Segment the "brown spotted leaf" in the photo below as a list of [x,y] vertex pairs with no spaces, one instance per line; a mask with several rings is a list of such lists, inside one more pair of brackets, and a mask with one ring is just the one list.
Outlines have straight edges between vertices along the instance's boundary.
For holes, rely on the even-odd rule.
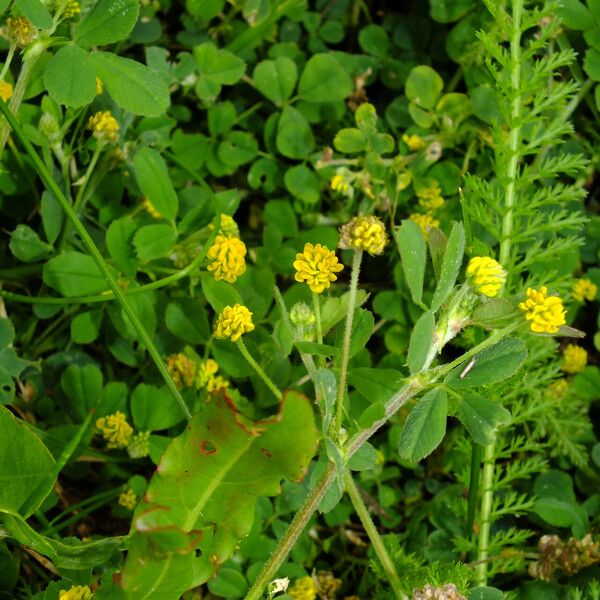
[[184,591],[209,579],[222,562],[230,557],[237,543],[251,531],[257,499],[262,496],[274,496],[280,493],[280,484],[283,479],[294,481],[302,479],[316,450],[317,434],[312,407],[308,399],[296,393],[288,392],[284,397],[279,416],[268,421],[253,422],[240,415],[226,395],[216,395],[200,414],[196,415],[182,434],[173,440],[163,455],[142,502],[134,514],[129,551],[120,580],[128,598],[145,599],[178,600]]

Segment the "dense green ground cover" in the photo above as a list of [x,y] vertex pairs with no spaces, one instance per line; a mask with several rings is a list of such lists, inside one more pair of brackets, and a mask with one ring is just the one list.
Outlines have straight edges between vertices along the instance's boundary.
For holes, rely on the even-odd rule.
[[2,61],[0,87],[0,598],[62,600],[218,598],[320,600],[447,599],[600,599],[600,386],[597,287],[600,283],[597,179],[600,107],[600,1],[444,0],[398,3],[373,0],[0,0]]

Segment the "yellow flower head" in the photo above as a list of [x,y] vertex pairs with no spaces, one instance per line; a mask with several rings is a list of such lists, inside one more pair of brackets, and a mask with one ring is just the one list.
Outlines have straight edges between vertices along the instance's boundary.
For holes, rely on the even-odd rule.
[[409,136],[407,133],[402,136],[402,141],[409,147],[410,152],[417,152],[421,150],[426,146],[425,142],[421,136],[414,134]]
[[156,209],[152,203],[148,198],[144,198],[140,206],[151,216],[156,219],[162,218],[162,214]]
[[199,387],[205,387],[211,377],[217,373],[219,368],[218,363],[213,359],[208,359],[201,362],[199,366],[198,372],[197,383]]
[[195,362],[182,353],[178,353],[170,356],[166,359],[167,368],[176,386],[180,389],[193,386],[196,378],[196,366]]
[[343,267],[339,262],[334,252],[319,244],[314,245],[310,243],[305,244],[303,252],[297,254],[293,265],[296,270],[295,279],[299,282],[306,282],[312,292],[319,294],[330,287],[332,281],[337,279],[336,273],[342,271]]
[[342,175],[336,174],[331,180],[330,185],[331,189],[335,191],[344,192],[349,189],[349,184]]
[[568,391],[569,385],[568,381],[564,378],[560,378],[555,380],[549,384],[545,391],[545,395],[556,400],[560,400],[566,396]]
[[127,447],[127,454],[133,459],[143,458],[149,455],[150,431],[142,431],[133,435]]
[[446,203],[441,195],[441,188],[436,184],[416,190],[416,193],[419,198],[419,204],[424,208],[427,213],[431,213],[440,208]]
[[489,257],[473,257],[469,262],[466,271],[470,285],[480,293],[488,297],[495,297],[503,286],[506,280],[506,272],[498,262]]
[[245,306],[236,303],[233,307],[229,306],[225,307],[219,316],[216,323],[214,333],[215,337],[222,339],[228,338],[235,342],[244,334],[253,331],[255,327],[252,321],[252,312]]
[[[219,233],[225,236],[239,237],[239,228],[233,217],[229,216],[230,215],[221,214],[220,220],[220,224]],[[215,228],[212,223],[208,226],[211,231]]]
[[427,240],[429,235],[428,230],[429,227],[439,227],[439,220],[434,218],[433,216],[429,214],[414,213],[409,216],[409,219],[416,223],[420,228],[422,232],[425,239]]
[[213,244],[206,255],[210,263],[207,267],[208,271],[212,272],[215,280],[224,280],[230,283],[234,283],[246,270],[245,256],[247,251],[244,243],[237,237],[218,234]]
[[566,324],[565,318],[566,310],[564,309],[562,299],[556,296],[548,296],[547,287],[542,287],[538,290],[529,287],[526,293],[526,301],[519,304],[519,308],[525,312],[525,317],[530,323],[531,331],[537,333],[548,333],[553,334],[557,333],[561,326]]
[[579,302],[584,302],[584,300],[592,301],[596,298],[597,290],[597,286],[587,279],[578,279],[575,284],[572,294],[573,299]]
[[572,344],[568,344],[563,351],[563,359],[562,370],[568,374],[574,374],[582,372],[585,368],[587,363],[587,351],[582,347]]
[[103,91],[103,84],[100,78],[96,77],[96,91],[97,95],[101,95]]
[[109,111],[101,111],[94,114],[89,120],[88,124],[90,129],[92,129],[94,137],[100,141],[109,142],[116,142],[119,138],[119,124]]
[[387,242],[387,237],[384,224],[378,217],[359,215],[343,226],[340,231],[341,237],[339,247],[343,249],[347,249],[364,250],[372,255],[382,254]]
[[36,30],[29,19],[23,16],[21,17],[9,17],[6,22],[6,26],[4,30],[4,37],[10,41],[17,44],[22,47],[28,45],[33,40],[36,35]]
[[0,97],[5,103],[12,97],[13,93],[13,85],[8,82],[4,81],[0,81]]
[[314,582],[312,578],[308,576],[295,580],[294,586],[286,592],[295,600],[315,600],[316,596],[316,590]]
[[125,492],[121,493],[118,500],[118,504],[123,507],[129,510],[133,510],[137,503],[137,497],[135,493],[132,489],[129,489]]
[[214,375],[209,378],[206,385],[206,389],[208,392],[212,392],[216,390],[223,389],[228,389],[230,384],[227,379],[220,375]]
[[68,590],[59,590],[59,600],[91,600],[94,595],[88,586],[81,586],[77,585],[72,587]]
[[64,18],[72,18],[81,13],[81,9],[80,5],[77,0],[68,0],[65,7],[63,14]]
[[96,423],[96,427],[101,430],[102,436],[107,442],[107,449],[115,449],[126,448],[130,441],[133,431],[132,427],[127,423],[125,415],[118,410],[116,413],[97,419]]

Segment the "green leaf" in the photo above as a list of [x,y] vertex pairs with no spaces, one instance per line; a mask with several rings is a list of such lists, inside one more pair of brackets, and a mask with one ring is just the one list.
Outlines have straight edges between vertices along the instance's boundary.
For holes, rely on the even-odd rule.
[[431,308],[433,312],[437,311],[448,297],[455,285],[462,263],[466,243],[464,227],[461,223],[454,223],[452,230],[445,252],[441,267],[440,275],[432,301]]
[[309,204],[315,204],[320,198],[320,182],[315,172],[303,164],[300,164],[289,168],[285,173],[284,180],[287,189],[292,195]]
[[248,583],[243,575],[237,570],[229,568],[224,568],[219,570],[218,575],[213,579],[208,582],[208,589],[212,594],[226,598],[242,598],[248,590]]
[[451,386],[458,389],[490,384],[499,382],[515,374],[527,356],[526,344],[523,340],[516,338],[508,338],[485,350],[475,356],[468,364],[464,363],[451,372],[446,381]]
[[305,117],[297,110],[290,106],[286,106],[280,116],[277,128],[276,143],[277,148],[282,155],[288,158],[297,159],[306,159],[315,146],[315,139],[309,124]]
[[[0,488],[0,512],[5,510],[18,512],[21,507],[46,479],[48,474],[53,469],[55,461],[49,451],[39,438],[20,420],[16,419],[8,409],[0,406],[0,473],[2,473],[2,484]],[[36,506],[30,507],[30,512],[36,510],[43,499],[50,491],[54,485],[53,481],[48,483],[48,488],[46,493],[40,495],[40,500]]]
[[376,464],[378,456],[377,451],[369,442],[366,442],[354,453],[347,463],[348,469],[355,471],[359,471],[372,470]]
[[[78,45],[85,47],[100,46],[117,42],[127,38],[137,22],[139,11],[139,0],[99,0],[88,14],[84,17],[75,31],[74,40]],[[105,78],[101,77],[103,83]]]
[[477,0],[430,0],[430,14],[433,19],[440,23],[450,23],[458,20],[471,10],[477,5]]
[[11,234],[9,247],[13,255],[19,260],[27,263],[36,262],[48,256],[53,250],[51,246],[43,242],[32,228],[23,224],[19,224]]
[[128,555],[121,576],[121,586],[137,598],[178,598],[189,588],[199,585],[212,577],[218,565],[229,558],[240,539],[250,533],[254,519],[256,504],[260,497],[279,495],[281,479],[297,481],[304,475],[316,449],[317,433],[310,401],[298,394],[289,391],[284,397],[281,417],[255,424],[246,419],[223,396],[218,395],[194,417],[182,434],[173,440],[163,455],[145,495],[146,502],[140,505],[134,515]]
[[15,335],[14,327],[8,318],[0,318],[0,404],[3,405],[14,402],[15,390],[14,378],[19,376],[22,371],[31,363],[18,357],[13,346],[13,342]]
[[41,199],[41,206],[40,210],[44,231],[47,239],[50,244],[53,244],[61,230],[64,219],[64,214],[60,205],[53,195],[47,191],[43,191]]
[[295,62],[290,58],[281,55],[274,60],[265,60],[257,64],[253,73],[253,83],[257,90],[278,106],[290,98],[296,85],[298,74]]
[[167,328],[171,333],[189,344],[199,344],[207,342],[210,335],[210,330],[207,315],[203,305],[198,299],[188,298],[183,298],[172,301],[168,304],[165,314],[165,323]]
[[163,115],[170,105],[169,90],[164,80],[152,69],[136,61],[105,52],[93,52],[90,57],[96,69],[97,76],[101,79],[106,89],[114,101],[124,109],[135,114],[150,117]]
[[442,91],[444,83],[442,79],[435,70],[428,66],[422,65],[413,68],[407,78],[405,91],[408,98],[417,106],[424,109],[433,109]]
[[505,600],[505,595],[502,591],[498,589],[485,586],[478,586],[469,590],[467,598],[469,600]]
[[15,0],[15,7],[21,11],[25,17],[29,19],[35,27],[43,30],[51,28],[53,23],[52,17],[44,4],[39,0]]
[[370,368],[361,367],[351,369],[348,374],[348,381],[358,392],[370,402],[384,404],[390,400],[392,396],[398,392],[402,386],[404,375],[399,371],[392,369]]
[[177,237],[177,233],[173,226],[168,224],[155,224],[141,227],[134,236],[133,243],[139,258],[144,261],[156,259],[164,257],[168,255],[173,247]]
[[334,346],[315,342],[303,341],[294,341],[294,346],[298,348],[301,352],[313,355],[325,357],[330,357],[334,355],[338,352],[338,348]]
[[593,48],[588,48],[586,52],[583,67],[587,74],[595,81],[600,81],[600,51]]
[[95,408],[101,396],[103,379],[102,374],[98,367],[90,364],[83,366],[72,364],[67,367],[61,376],[61,386],[68,400],[68,406],[71,415],[76,422],[83,422],[89,411]]
[[178,198],[172,183],[166,163],[159,153],[151,148],[146,147],[135,153],[134,162],[136,178],[143,193],[150,201],[156,210],[167,219],[173,221],[177,215],[178,207]]
[[334,410],[337,391],[337,379],[333,372],[329,369],[320,367],[316,372],[314,380],[316,394],[319,400],[319,403],[323,417],[322,422],[322,430],[325,434],[329,429]]
[[71,334],[71,338],[75,343],[82,344],[87,344],[92,342],[98,337],[101,323],[102,321],[102,312],[100,309],[78,313],[71,322],[70,328]]
[[112,258],[125,275],[131,276],[135,274],[139,265],[139,260],[135,253],[135,249],[133,245],[133,237],[138,227],[131,217],[123,217],[112,222],[109,226],[106,235],[106,245],[109,253]]
[[499,328],[508,324],[509,320],[514,317],[515,307],[507,300],[499,298],[491,298],[489,299],[484,299],[475,310],[472,315],[472,322],[488,327]]
[[428,234],[429,248],[436,280],[439,281],[441,274],[443,260],[447,247],[448,241],[444,233],[438,227],[429,227]]
[[300,79],[298,90],[300,96],[305,100],[313,102],[331,102],[345,99],[353,90],[354,86],[350,76],[333,56],[324,53],[313,55],[307,62]]
[[142,383],[137,386],[133,392],[131,398],[131,412],[134,424],[137,429],[143,431],[156,431],[166,429],[175,425],[183,420],[183,415],[180,406],[166,386],[160,388],[150,385]]
[[43,279],[45,284],[55,289],[64,296],[69,297],[92,294],[97,294],[108,289],[107,284],[94,261],[90,256],[78,252],[70,251],[61,254],[49,260],[43,267]]
[[399,439],[399,444],[398,448],[401,458],[407,459],[413,462],[417,462],[430,454],[441,442],[445,434],[447,414],[448,409],[446,392],[439,388],[434,388],[417,401],[417,403],[410,413],[407,419]]
[[[373,333],[374,325],[374,316],[369,310],[363,309],[357,309],[355,315],[353,323],[349,352],[349,358],[353,357],[361,351],[365,346]],[[341,337],[343,334],[341,328],[338,333],[340,337],[339,339],[338,352],[339,357],[341,360]]]
[[388,55],[390,47],[390,41],[387,32],[382,26],[371,24],[361,29],[359,33],[358,40],[361,48],[367,53],[382,58],[386,57]]
[[486,398],[474,392],[467,392],[461,399],[459,404],[458,417],[476,443],[484,446],[493,443],[497,432],[502,426],[507,426],[511,420],[511,413],[498,402]]
[[49,93],[58,103],[71,107],[78,108],[91,103],[96,96],[96,77],[93,65],[85,51],[74,45],[67,45],[60,49],[47,64],[44,73],[44,82]]
[[590,13],[584,4],[578,0],[562,0],[560,5],[557,9],[557,14],[568,28],[576,30],[585,30],[594,26],[594,21]]
[[420,372],[425,366],[431,350],[435,328],[435,317],[432,311],[427,311],[421,315],[415,324],[410,340],[408,352],[407,362],[411,375]]
[[222,85],[233,85],[244,75],[245,64],[242,59],[227,50],[219,49],[212,43],[208,42],[196,46],[193,51],[198,71],[198,79],[196,85],[196,93],[201,99],[208,100],[217,96],[220,92]]
[[394,230],[394,236],[401,256],[402,266],[407,284],[409,288],[413,301],[418,304],[421,303],[423,288],[427,254],[425,241],[419,226],[414,222],[410,220],[404,220],[400,226]]
[[356,128],[342,128],[335,136],[334,141],[334,145],[337,150],[344,153],[355,153],[362,152],[366,148],[367,142],[363,132]]
[[200,275],[203,294],[217,315],[228,305],[232,306],[237,303],[242,304],[243,302],[239,292],[230,284],[224,281],[216,281],[211,273],[205,272]]
[[544,497],[536,500],[532,511],[552,526],[564,528],[572,526],[582,522],[587,525],[587,514],[584,508],[573,502],[566,501],[551,497]]

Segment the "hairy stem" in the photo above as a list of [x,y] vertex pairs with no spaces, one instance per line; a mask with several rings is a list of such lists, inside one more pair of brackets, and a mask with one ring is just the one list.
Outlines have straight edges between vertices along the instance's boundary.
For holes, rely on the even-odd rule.
[[345,472],[345,480],[346,490],[351,500],[355,510],[372,544],[374,550],[388,578],[395,596],[399,600],[406,600],[407,594],[403,588],[393,562],[372,520],[367,508],[353,479],[349,471]]
[[235,342],[243,356],[252,367],[261,379],[278,400],[282,398],[282,393],[267,375],[248,350],[242,338],[240,338]]
[[350,346],[354,313],[355,309],[359,274],[363,250],[355,250],[353,259],[351,279],[350,283],[348,307],[345,325],[341,359],[340,372],[337,391],[335,415],[331,425],[330,435],[334,439],[338,440],[340,436],[343,419],[343,406],[346,389],[346,385]]

